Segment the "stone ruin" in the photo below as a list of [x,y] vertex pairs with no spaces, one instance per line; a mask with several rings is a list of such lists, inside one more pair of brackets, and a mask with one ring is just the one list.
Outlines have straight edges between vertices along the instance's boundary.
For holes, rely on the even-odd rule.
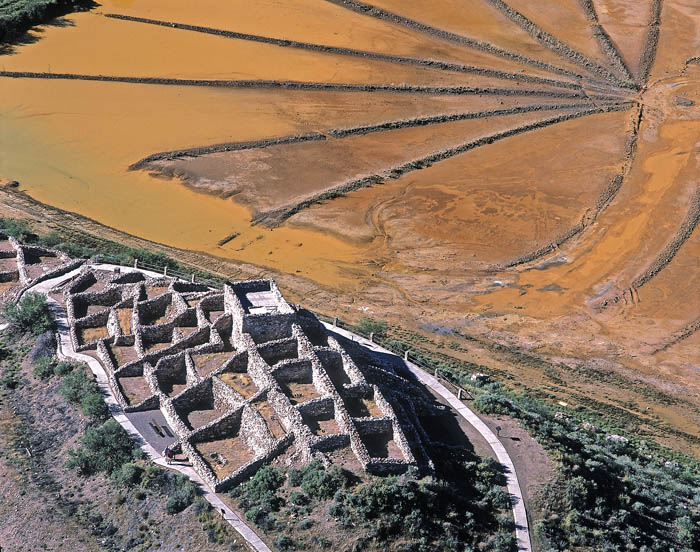
[[273,280],[258,280],[224,284],[223,291],[166,277],[149,277],[140,272],[110,272],[86,266],[80,274],[62,287],[70,328],[70,336],[75,350],[98,357],[104,367],[116,399],[127,414],[159,409],[177,440],[175,450],[186,455],[200,476],[217,492],[228,489],[247,479],[261,466],[286,453],[288,463],[306,463],[317,457],[327,465],[336,462],[374,473],[402,472],[411,466],[425,472],[434,468],[427,451],[432,443],[420,421],[436,412],[433,399],[424,389],[403,375],[394,360],[381,360],[367,350],[327,330],[312,313],[287,303]]
[[21,243],[13,237],[0,232],[0,302],[7,302],[16,300],[26,289],[42,281],[62,275],[80,266],[85,261],[72,259],[63,252],[33,245],[26,245]]

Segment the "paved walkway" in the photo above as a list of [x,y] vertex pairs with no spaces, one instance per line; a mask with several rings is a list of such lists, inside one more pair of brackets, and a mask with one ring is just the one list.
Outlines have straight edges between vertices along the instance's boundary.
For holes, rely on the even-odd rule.
[[[100,362],[92,357],[75,352],[70,338],[66,310],[47,294],[53,288],[78,274],[80,268],[58,277],[42,282],[25,291],[46,294],[50,306],[55,315],[58,330],[57,353],[59,357],[84,363],[88,365],[94,376],[112,415],[140,446],[150,460],[159,465],[183,473],[201,486],[203,496],[244,539],[257,552],[272,552],[269,548],[249,526],[209,488],[192,467],[175,464],[167,465],[162,454],[142,437],[114,397],[105,372]],[[115,265],[93,265],[97,269],[113,270]],[[137,269],[121,267],[122,272],[130,272]],[[161,276],[160,274],[138,270],[152,276]]]
[[[491,447],[502,466],[507,480],[507,488],[513,504],[513,514],[516,527],[516,535],[518,550],[525,552],[532,552],[527,516],[522,493],[513,462],[499,439],[483,421],[472,411],[468,408],[436,378],[409,361],[404,361],[407,367],[421,383],[432,389],[479,432]],[[392,352],[362,337],[324,322],[327,329],[360,343],[370,349],[395,356]]]

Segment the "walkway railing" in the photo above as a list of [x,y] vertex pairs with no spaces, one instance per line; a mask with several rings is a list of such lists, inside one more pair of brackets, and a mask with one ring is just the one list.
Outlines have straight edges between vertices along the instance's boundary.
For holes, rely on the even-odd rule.
[[203,276],[199,270],[187,271],[182,266],[176,267],[172,265],[159,265],[147,262],[137,259],[127,261],[123,258],[106,254],[96,254],[90,261],[97,264],[101,263],[138,268],[158,273],[185,281],[200,283],[213,287],[221,287],[227,280],[223,278],[218,278],[211,275]]
[[433,374],[435,378],[452,387],[455,391],[459,399],[468,399],[473,400],[474,398],[471,392],[459,384],[449,372],[441,371],[436,362],[426,359],[424,355],[408,347],[397,346],[396,341],[374,332],[366,332],[356,326],[348,324],[337,317],[332,318],[318,313],[315,313],[318,318],[323,321],[361,336],[379,345],[405,360],[409,360],[414,364],[429,373]]

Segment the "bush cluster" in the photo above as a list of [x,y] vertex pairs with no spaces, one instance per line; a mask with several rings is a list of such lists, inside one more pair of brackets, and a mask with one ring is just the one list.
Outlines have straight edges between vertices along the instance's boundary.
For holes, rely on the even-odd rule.
[[278,492],[284,483],[285,479],[284,473],[269,465],[262,468],[246,483],[231,491],[230,496],[239,498],[241,506],[247,519],[266,529],[270,530],[276,526],[276,519],[272,512],[278,512],[284,501]]
[[477,545],[480,536],[489,531],[493,536],[479,550],[507,552],[516,550],[512,523],[507,516],[498,521],[493,512],[510,509],[509,495],[499,487],[503,482],[499,464],[486,461],[455,459],[451,468],[459,478],[450,483],[440,479],[426,478],[422,480],[393,476],[371,480],[349,490],[339,490],[328,510],[342,528],[364,527],[363,536],[355,543],[355,549],[360,550],[371,542],[384,543],[400,539],[412,541],[412,550],[428,552],[434,550],[468,550]]
[[[337,466],[333,466],[330,470],[326,470],[320,462],[316,461],[297,469],[291,469],[288,473],[289,485],[293,487],[300,486],[303,492],[310,497],[321,500],[332,498],[338,490],[345,486],[349,482],[350,474]],[[298,501],[299,495],[295,495]]]
[[672,462],[663,458],[644,441],[608,439],[609,434],[574,416],[556,412],[548,405],[521,396],[509,395],[504,391],[496,392],[494,386],[491,392],[478,398],[475,403],[484,412],[492,414],[506,414],[520,420],[532,435],[548,450],[554,451],[562,463],[556,478],[547,485],[542,500],[544,518],[536,530],[549,551],[584,549],[617,552],[636,550],[651,552],[684,551],[688,552],[700,549],[700,476],[695,463],[690,461]]
[[2,311],[4,318],[10,323],[12,328],[21,333],[37,336],[54,328],[54,317],[49,307],[46,297],[42,294],[29,292],[25,294],[19,304],[9,303],[3,306]]
[[58,361],[55,357],[47,356],[40,356],[33,364],[33,372],[36,377],[40,379],[46,379],[55,376],[62,377],[73,371],[75,367],[72,363],[64,361]]
[[138,450],[129,436],[119,423],[112,419],[97,427],[89,427],[81,438],[81,445],[75,450],[69,452],[70,458],[68,462],[69,467],[76,468],[81,475],[90,475],[101,472],[111,475],[126,463],[134,459],[138,454]]
[[[327,512],[334,518],[339,529],[350,532],[353,544],[346,550],[389,549],[399,542],[408,550],[426,552],[436,550],[470,550],[478,548],[485,552],[510,552],[514,550],[513,525],[508,513],[511,507],[509,495],[503,488],[505,480],[499,463],[490,459],[481,459],[466,449],[447,448],[436,451],[437,476],[417,479],[415,473],[381,478],[370,476],[361,479],[337,466],[326,469],[321,462],[315,461],[305,466],[289,469],[286,474],[270,465],[260,469],[249,481],[230,492],[230,496],[237,498],[246,518],[267,532],[294,529],[303,532],[313,527],[313,512]],[[299,550],[303,545],[288,534],[279,534],[275,543],[280,550]],[[314,536],[312,542],[325,548],[332,542],[324,537]],[[298,519],[298,523],[281,522],[285,517]]]
[[100,392],[99,388],[94,380],[88,377],[85,370],[74,370],[67,374],[63,379],[59,388],[60,394],[68,401],[75,404],[79,404],[84,415],[92,421],[102,421],[108,417],[109,411]]

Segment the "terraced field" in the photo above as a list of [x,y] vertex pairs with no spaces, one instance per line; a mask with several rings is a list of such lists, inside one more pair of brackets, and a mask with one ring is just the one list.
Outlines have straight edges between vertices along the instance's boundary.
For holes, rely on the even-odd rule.
[[[32,40],[0,58],[0,83],[3,148],[0,176],[19,181],[35,200],[89,217],[109,227],[181,250],[209,269],[236,266],[275,273],[286,288],[312,307],[359,316],[361,312],[455,334],[474,334],[553,357],[601,362],[612,369],[643,374],[647,383],[699,403],[697,331],[700,327],[700,279],[698,275],[700,201],[696,144],[700,136],[700,6],[688,0],[454,0],[402,2],[398,0],[276,0],[216,2],[106,0],[90,12],[67,16],[65,25],[40,29]],[[658,416],[676,426],[697,415],[663,409]],[[530,367],[513,367],[526,382],[540,378]],[[95,223],[91,231],[108,234]]]

